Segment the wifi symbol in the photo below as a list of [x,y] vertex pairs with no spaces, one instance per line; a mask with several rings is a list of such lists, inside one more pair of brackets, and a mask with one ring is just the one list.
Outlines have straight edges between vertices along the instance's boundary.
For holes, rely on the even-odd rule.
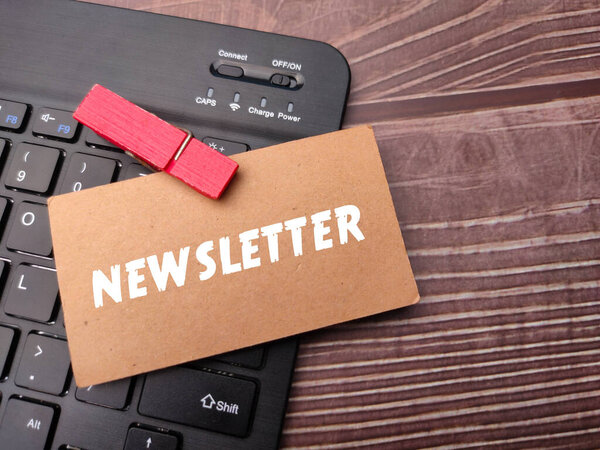
[[229,106],[232,110],[233,111],[237,111],[240,107],[241,106],[237,103],[230,103]]

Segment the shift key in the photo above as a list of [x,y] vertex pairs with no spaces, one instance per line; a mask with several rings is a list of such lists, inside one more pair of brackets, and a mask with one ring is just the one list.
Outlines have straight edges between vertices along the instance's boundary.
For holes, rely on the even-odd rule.
[[248,435],[256,389],[255,383],[249,380],[181,367],[175,367],[147,374],[139,406],[139,413],[143,415],[241,437]]

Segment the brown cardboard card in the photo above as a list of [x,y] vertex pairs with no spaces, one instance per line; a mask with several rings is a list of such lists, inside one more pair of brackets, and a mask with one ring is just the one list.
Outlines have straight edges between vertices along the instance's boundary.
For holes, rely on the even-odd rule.
[[376,142],[370,127],[359,127],[235,155],[241,168],[227,191],[219,201],[206,198],[167,174],[159,173],[140,178],[50,198],[48,203],[58,279],[73,370],[78,387],[97,384],[273,340],[416,303],[419,297],[398,224]]

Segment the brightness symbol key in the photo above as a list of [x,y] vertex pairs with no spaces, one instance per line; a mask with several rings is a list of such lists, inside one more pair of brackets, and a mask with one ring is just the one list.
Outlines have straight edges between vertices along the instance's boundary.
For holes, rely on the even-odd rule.
[[215,150],[227,156],[230,156],[238,153],[242,153],[248,151],[248,145],[244,143],[237,142],[224,139],[207,136],[202,139],[202,142],[210,147]]

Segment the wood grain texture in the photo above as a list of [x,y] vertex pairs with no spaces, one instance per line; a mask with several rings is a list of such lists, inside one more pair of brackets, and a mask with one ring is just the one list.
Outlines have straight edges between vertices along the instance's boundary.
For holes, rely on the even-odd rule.
[[351,64],[353,79],[345,126],[373,122],[402,230],[423,299],[413,307],[312,333],[303,337],[281,445],[291,448],[474,448],[600,448],[600,14],[597,1],[440,1],[436,0],[378,1],[277,1],[103,0],[104,3],[323,40],[339,47]]

